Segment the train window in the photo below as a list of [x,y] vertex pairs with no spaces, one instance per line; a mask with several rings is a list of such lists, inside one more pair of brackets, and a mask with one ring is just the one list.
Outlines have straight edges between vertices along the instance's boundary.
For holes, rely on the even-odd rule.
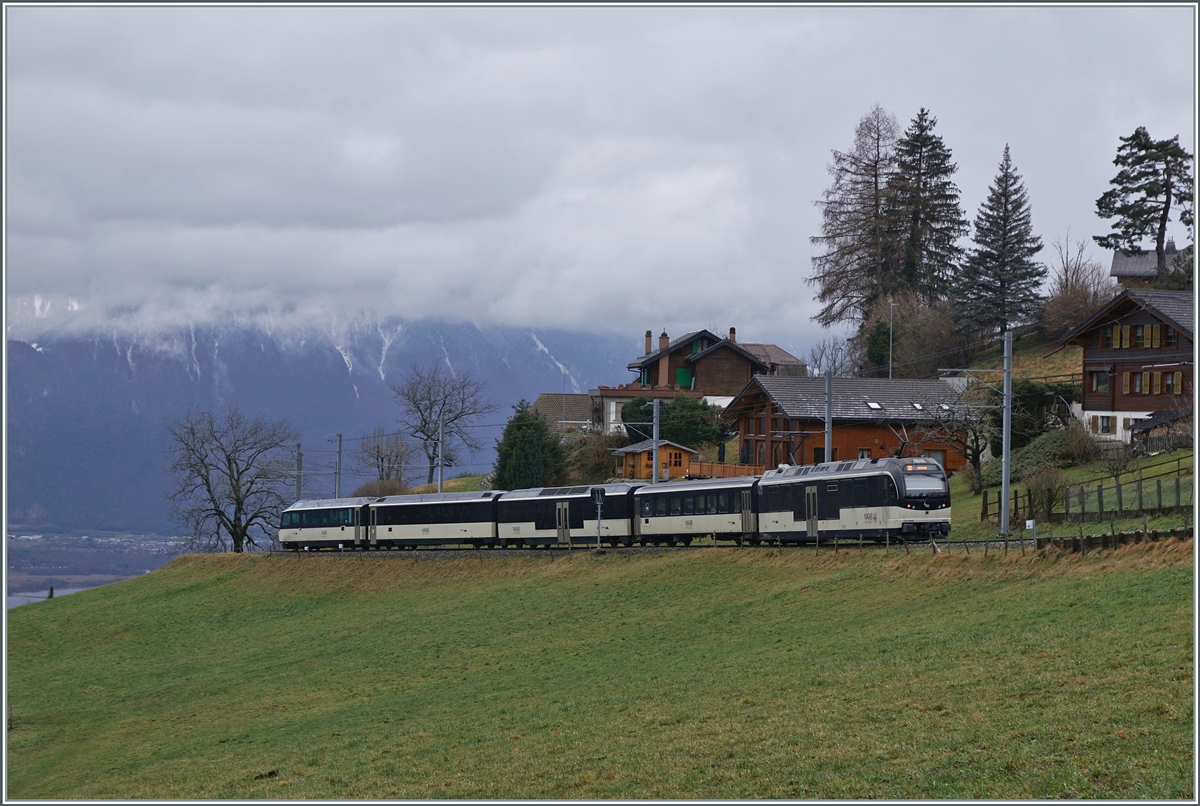
[[826,492],[838,492],[838,483],[827,483],[826,488]]
[[678,495],[671,495],[669,498],[669,511],[671,516],[676,516],[681,514],[681,497]]
[[778,486],[768,486],[766,490],[765,510],[769,512],[775,512],[779,511],[780,505],[780,492]]
[[693,496],[689,495],[685,495],[683,498],[682,509],[683,514],[688,515],[694,514],[694,505]]
[[280,529],[286,529],[295,528],[296,518],[296,513],[292,512],[283,512],[281,518]]
[[717,498],[718,500],[718,513],[723,514],[727,514],[729,511],[729,493],[720,493]]
[[885,500],[888,502],[895,502],[898,497],[894,479],[890,477],[886,477],[886,496]]
[[862,507],[868,505],[867,479],[856,479],[853,483],[853,506],[858,507]]
[[705,514],[706,508],[706,496],[697,493],[695,503],[695,514]]
[[707,503],[706,510],[707,514],[717,514],[718,508],[718,495],[714,493],[710,493],[706,498]]
[[944,494],[946,487],[944,480],[940,477],[922,474],[904,476],[906,493],[907,497],[918,497],[939,496]]
[[667,496],[663,495],[655,496],[655,515],[658,517],[662,517],[667,515],[667,509],[668,503]]
[[643,497],[640,502],[640,509],[641,517],[647,518],[653,516],[654,502],[652,498],[648,497]]
[[742,512],[742,496],[740,491],[734,491],[730,493],[730,512],[735,514]]

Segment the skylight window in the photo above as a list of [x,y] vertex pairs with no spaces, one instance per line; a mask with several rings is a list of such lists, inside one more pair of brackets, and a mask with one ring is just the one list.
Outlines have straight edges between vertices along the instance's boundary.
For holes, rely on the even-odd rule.
[[871,410],[876,411],[882,410],[883,407],[879,404],[875,402],[871,401],[864,401],[865,403]]
[[941,409],[944,411],[950,411],[950,407],[948,404],[942,403],[943,404],[939,404]]
[[920,403],[916,402],[912,402],[912,404],[911,404],[915,409],[919,411],[923,411],[924,409],[923,405]]

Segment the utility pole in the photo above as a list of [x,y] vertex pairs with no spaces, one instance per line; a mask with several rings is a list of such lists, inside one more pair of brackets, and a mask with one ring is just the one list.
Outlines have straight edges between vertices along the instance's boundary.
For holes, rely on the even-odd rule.
[[652,455],[652,484],[657,484],[660,472],[659,467],[659,441],[660,419],[660,398],[653,398],[653,405]]
[[889,296],[889,379],[892,379],[892,370],[893,338],[893,313],[894,303]]
[[825,377],[825,418],[824,429],[824,462],[832,462],[832,369],[831,367],[826,370]]
[[1001,491],[1000,532],[1006,543],[1010,532],[1009,516],[1011,436],[1012,382],[1012,330],[1006,330],[1004,334],[1003,393],[1002,446],[1002,476]]
[[296,445],[296,474],[295,501],[301,500],[302,494],[303,455],[300,441]]
[[438,485],[437,490],[439,494],[443,492],[444,488],[443,480],[444,454],[443,450],[444,446],[443,442],[444,438],[444,421],[439,418],[438,435]]
[[342,456],[342,445],[343,433],[338,433],[326,437],[327,442],[336,437],[337,447],[335,470],[334,498],[341,498]]

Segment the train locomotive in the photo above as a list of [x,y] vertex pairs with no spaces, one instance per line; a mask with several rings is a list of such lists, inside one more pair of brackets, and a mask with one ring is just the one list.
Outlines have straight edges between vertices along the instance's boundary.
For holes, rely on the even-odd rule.
[[770,545],[814,543],[821,540],[854,538],[884,542],[944,537],[950,533],[951,507],[946,473],[934,459],[923,457],[863,459],[803,466],[782,465],[759,476],[679,481],[655,485],[627,482],[548,488],[298,501],[282,513],[278,540],[286,550],[341,549],[409,549],[426,546],[520,547],[595,546],[598,540],[611,546],[688,545],[698,538]]

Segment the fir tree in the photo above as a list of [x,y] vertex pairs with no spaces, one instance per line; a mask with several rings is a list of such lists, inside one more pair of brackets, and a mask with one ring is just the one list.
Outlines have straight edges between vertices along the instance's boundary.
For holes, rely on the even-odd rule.
[[923,107],[897,144],[897,165],[889,185],[888,227],[892,249],[885,267],[882,291],[885,295],[909,289],[926,303],[945,298],[948,294],[954,270],[963,253],[957,242],[967,231],[967,223],[959,202],[959,190],[952,180],[958,166],[951,161],[951,152],[934,130],[937,121]]
[[545,417],[533,409],[527,400],[522,400],[514,407],[514,414],[509,420],[497,445],[497,456],[492,487],[496,489],[515,490],[559,484],[565,477],[565,458],[562,444],[558,437],[551,433]]
[[1180,145],[1178,135],[1168,140],[1154,141],[1144,127],[1138,127],[1130,137],[1121,137],[1114,164],[1121,169],[1109,183],[1114,186],[1096,201],[1097,213],[1103,219],[1117,219],[1112,226],[1113,232],[1105,236],[1094,236],[1094,240],[1105,249],[1119,250],[1132,255],[1145,254],[1141,244],[1144,238],[1154,237],[1158,274],[1163,274],[1167,268],[1165,253],[1166,229],[1174,202],[1179,204],[1178,221],[1190,229],[1193,225],[1192,156]]
[[974,245],[957,280],[956,307],[957,319],[970,325],[970,329],[1005,332],[1012,323],[1035,316],[1042,303],[1038,290],[1047,272],[1046,267],[1033,259],[1042,248],[1041,238],[1033,234],[1029,201],[1021,178],[1014,170],[1006,144],[996,178],[989,189],[989,193],[975,220]]
[[824,306],[814,318],[824,327],[845,320],[862,320],[880,296],[886,256],[889,252],[885,220],[889,179],[895,170],[895,150],[899,127],[895,117],[876,104],[857,126],[853,150],[847,153],[832,151],[833,160],[828,169],[833,181],[817,205],[822,215],[821,235],[810,237],[811,244],[825,248],[825,252],[812,258],[813,273],[807,282],[818,286],[818,299]]

